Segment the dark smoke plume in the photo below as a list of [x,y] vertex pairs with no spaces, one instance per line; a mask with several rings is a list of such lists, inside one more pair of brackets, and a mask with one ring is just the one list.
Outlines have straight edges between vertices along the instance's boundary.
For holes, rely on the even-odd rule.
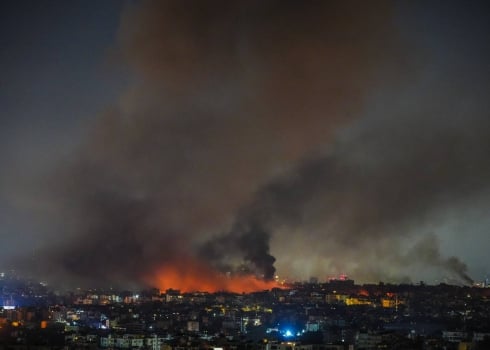
[[[399,272],[421,264],[442,269],[466,283],[472,283],[465,264],[455,257],[442,257],[437,239],[427,233],[427,226],[448,219],[446,212],[456,203],[468,203],[479,197],[487,206],[490,187],[490,164],[487,160],[490,150],[490,119],[486,113],[475,110],[461,118],[448,110],[442,100],[448,96],[431,95],[433,103],[441,107],[411,115],[410,109],[400,113],[398,108],[385,104],[386,110],[398,113],[396,117],[389,120],[377,116],[361,121],[351,128],[345,128],[335,144],[324,155],[306,161],[288,174],[264,186],[251,206],[250,211],[263,216],[263,223],[274,232],[302,232],[301,241],[283,240],[279,233],[272,245],[286,252],[311,251],[312,255],[326,257],[319,265],[312,268],[315,273],[322,272],[322,262],[340,273],[344,267],[360,276],[378,277],[372,271],[378,260],[379,278],[392,278],[385,272],[392,267]],[[295,268],[286,260],[284,265],[293,270]],[[464,92],[458,91],[458,96],[463,98]],[[411,245],[410,254],[404,253]],[[443,124],[438,120],[445,118]]]
[[[227,272],[239,273],[243,271],[254,274],[266,280],[273,280],[275,271],[274,263],[276,259],[270,254],[270,233],[257,222],[250,220],[243,223],[236,224],[230,232],[212,239],[203,245],[200,250],[200,256],[210,262],[219,270]],[[230,264],[229,262],[234,260],[238,257],[245,264]],[[239,266],[237,272],[234,266]]]
[[413,264],[414,261],[423,266],[437,266],[447,271],[455,277],[460,279],[463,283],[473,284],[473,280],[467,275],[467,266],[456,257],[443,258],[439,251],[439,243],[437,237],[433,234],[428,234],[419,241],[413,247],[403,258],[404,262],[407,264]]
[[225,273],[250,273],[270,280],[275,274],[274,263],[282,275],[300,277],[348,272],[360,281],[393,280],[416,275],[419,262],[452,273],[468,281],[464,264],[454,257],[444,257],[435,239],[427,251],[416,249],[429,229],[426,224],[443,218],[448,205],[488,193],[490,143],[488,115],[470,108],[461,111],[447,102],[465,98],[478,104],[481,98],[456,87],[430,81],[419,91],[407,91],[422,72],[421,60],[396,32],[392,1],[224,1],[158,0],[130,5],[123,15],[118,50],[135,80],[116,106],[100,116],[80,147],[43,186],[47,205],[46,221],[52,221],[56,238],[39,261],[39,267],[65,283],[110,284],[145,283],[144,275],[164,265],[182,265],[188,256]]
[[[329,143],[335,127],[352,119],[361,111],[366,93],[380,82],[380,76],[403,61],[396,44],[390,2],[290,1],[180,1],[146,1],[128,7],[123,16],[120,34],[120,52],[135,77],[134,85],[121,99],[120,105],[101,116],[79,151],[57,169],[56,174],[45,186],[50,192],[53,220],[63,220],[62,239],[58,239],[39,266],[50,265],[51,277],[61,274],[64,282],[83,281],[118,284],[142,281],[144,273],[164,264],[178,264],[186,256],[206,257],[204,263],[236,270],[242,268],[267,279],[274,275],[274,261],[269,248],[270,234],[261,222],[234,224],[234,217],[253,200],[255,190],[292,167],[306,155]],[[213,243],[218,232],[232,232],[218,244]],[[224,252],[221,246],[232,248]]]

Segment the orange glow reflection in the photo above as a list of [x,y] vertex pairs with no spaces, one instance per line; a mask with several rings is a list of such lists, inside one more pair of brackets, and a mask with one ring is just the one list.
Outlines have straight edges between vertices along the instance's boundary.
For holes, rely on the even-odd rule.
[[360,296],[369,297],[369,292],[367,290],[363,289],[361,289],[360,291],[359,289],[358,295]]
[[206,265],[186,259],[185,262],[178,265],[166,265],[158,269],[154,275],[148,276],[146,280],[150,284],[155,286],[163,292],[169,289],[179,290],[182,292],[193,292],[197,291],[204,292],[213,292],[224,291],[236,293],[248,293],[258,291],[267,290],[280,287],[275,281],[264,281],[250,275],[240,276],[227,276],[215,271]]

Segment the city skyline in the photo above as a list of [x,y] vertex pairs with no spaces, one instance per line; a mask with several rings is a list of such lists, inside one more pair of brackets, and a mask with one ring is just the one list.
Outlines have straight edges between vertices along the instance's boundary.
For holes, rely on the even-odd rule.
[[358,282],[393,282],[449,280],[466,285],[490,275],[487,244],[490,225],[490,103],[488,99],[490,76],[490,9],[486,2],[335,1],[210,1],[206,2],[160,1],[23,1],[1,2],[0,104],[1,108],[0,244],[4,249],[0,264],[61,284],[167,285],[172,279],[183,283],[225,285],[228,277],[261,290],[278,275],[296,279],[347,274]]

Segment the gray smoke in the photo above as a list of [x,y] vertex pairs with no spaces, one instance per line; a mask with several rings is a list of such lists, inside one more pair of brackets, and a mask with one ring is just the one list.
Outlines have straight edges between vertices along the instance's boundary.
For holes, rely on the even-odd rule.
[[467,266],[456,257],[452,256],[447,258],[442,257],[439,251],[439,245],[438,238],[433,234],[427,234],[413,246],[413,247],[403,258],[405,264],[412,264],[415,262],[424,266],[436,266],[441,268],[450,273],[450,277],[457,278],[464,283],[473,284],[473,280],[467,275]]
[[[276,259],[270,253],[270,233],[258,221],[250,220],[243,220],[242,222],[235,224],[230,232],[211,239],[202,246],[199,252],[200,256],[207,261],[211,261],[216,269],[227,272],[240,273],[246,272],[255,274],[258,277],[267,280],[273,280],[275,271],[274,263]],[[229,263],[235,260],[235,264]],[[238,265],[236,261],[238,256]]]
[[[122,17],[118,53],[131,71],[135,81],[116,106],[100,116],[80,148],[60,165],[43,185],[46,221],[51,222],[55,239],[38,261],[40,269],[49,269],[51,279],[60,276],[65,283],[120,284],[145,281],[145,275],[164,264],[185,265],[185,257],[194,257],[225,272],[242,270],[269,279],[274,275],[273,259],[269,249],[270,231],[259,221],[252,223],[234,218],[253,200],[255,192],[272,178],[295,167],[297,162],[330,142],[334,128],[351,120],[361,111],[367,92],[381,82],[380,74],[393,73],[393,80],[403,75],[398,67],[404,65],[393,27],[391,3],[383,1],[368,4],[330,1],[254,1],[232,2],[220,0],[204,2],[180,1],[146,1],[128,6]],[[220,232],[231,232],[228,238],[218,238]]]
[[[322,255],[335,258],[335,263],[323,260],[324,266],[316,266],[311,270],[317,273],[330,264],[330,268],[342,273],[342,266],[351,270],[360,278],[397,278],[383,272],[394,267],[400,271],[423,263],[428,268],[437,266],[466,283],[471,282],[465,264],[455,257],[444,257],[439,250],[439,244],[427,231],[427,225],[437,225],[438,221],[449,219],[445,213],[456,203],[466,203],[471,206],[472,199],[483,197],[482,204],[489,206],[490,174],[490,119],[486,110],[473,109],[460,116],[454,109],[458,104],[448,104],[447,90],[444,96],[434,92],[431,98],[431,110],[414,111],[410,106],[401,112],[398,106],[385,105],[387,111],[397,114],[389,118],[380,116],[367,118],[342,131],[337,142],[323,155],[305,162],[287,175],[280,177],[262,189],[249,210],[264,217],[263,221],[279,236],[274,243],[290,252],[310,250],[314,256]],[[280,238],[280,232],[302,232],[301,242],[289,242]],[[473,98],[458,90],[452,98]],[[372,274],[376,261],[380,263],[378,274]],[[285,266],[292,270],[294,266],[286,261]],[[407,256],[406,250],[414,244]],[[473,223],[467,222],[468,231]],[[461,231],[461,238],[467,233]]]
[[[347,272],[360,281],[405,279],[418,274],[413,270],[422,264],[466,278],[466,266],[455,257],[446,257],[433,239],[429,250],[420,250],[417,242],[424,242],[428,224],[443,219],[448,206],[488,194],[490,141],[488,107],[482,94],[466,89],[467,84],[454,74],[455,82],[448,84],[448,69],[434,73],[426,62],[434,52],[419,50],[398,32],[396,24],[399,19],[391,1],[195,1],[145,1],[127,7],[121,22],[119,54],[134,78],[132,86],[110,110],[100,116],[77,151],[61,164],[43,185],[43,200],[50,209],[45,216],[56,238],[39,261],[39,267],[67,283],[110,284],[144,283],[147,274],[165,264],[180,266],[190,257],[223,272],[248,273],[268,279],[274,277],[276,264],[281,275],[300,277]],[[478,82],[490,82],[474,74]]]

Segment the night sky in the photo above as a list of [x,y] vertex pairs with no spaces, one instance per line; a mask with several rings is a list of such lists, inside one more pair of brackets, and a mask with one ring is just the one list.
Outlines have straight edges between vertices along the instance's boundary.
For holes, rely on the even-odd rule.
[[325,278],[345,273],[359,282],[438,282],[466,283],[490,277],[490,49],[490,6],[484,1],[230,1],[222,0],[200,1],[40,1],[8,0],[0,2],[0,168],[0,270],[13,268],[63,286],[150,285],[170,271],[190,279],[197,270],[272,279],[276,276],[292,279]]

